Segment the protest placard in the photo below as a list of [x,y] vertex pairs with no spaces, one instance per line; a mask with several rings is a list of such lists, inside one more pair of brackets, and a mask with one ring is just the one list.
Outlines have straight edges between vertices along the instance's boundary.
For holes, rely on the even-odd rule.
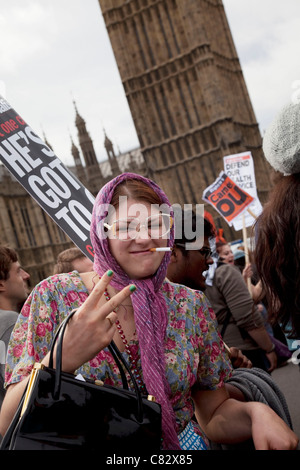
[[[253,225],[257,216],[259,216],[262,211],[262,206],[259,200],[257,193],[256,183],[253,160],[251,152],[244,152],[236,154],[223,157],[224,163],[224,171],[241,189],[245,191],[253,197],[254,201],[248,206],[248,210],[244,214],[244,219],[245,227],[249,227]],[[238,216],[233,222],[233,226],[236,231],[243,229],[243,216]]]
[[54,153],[11,106],[4,98],[0,95],[0,159],[7,168],[17,180],[45,211],[81,250],[86,256],[93,260],[93,250],[90,238],[90,227],[93,205],[95,198],[63,164]]
[[253,201],[253,197],[245,191],[240,188],[223,170],[214,183],[204,190],[202,199],[212,205],[222,216],[227,222],[231,226],[236,217],[242,214]]

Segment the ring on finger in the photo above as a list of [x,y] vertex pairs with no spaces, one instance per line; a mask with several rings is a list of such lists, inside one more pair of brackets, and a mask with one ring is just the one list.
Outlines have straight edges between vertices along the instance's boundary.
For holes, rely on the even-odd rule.
[[111,319],[109,315],[105,318],[110,322],[111,327],[112,326],[114,325],[114,321]]

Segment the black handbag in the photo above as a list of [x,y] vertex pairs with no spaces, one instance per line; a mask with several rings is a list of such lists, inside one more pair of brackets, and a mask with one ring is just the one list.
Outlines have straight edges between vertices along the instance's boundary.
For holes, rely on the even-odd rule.
[[[161,450],[161,406],[150,396],[146,397],[141,395],[135,379],[121,353],[113,342],[108,346],[120,370],[123,388],[105,385],[101,381],[79,380],[72,374],[62,372],[61,367],[63,336],[67,323],[76,311],[72,311],[59,328],[52,343],[49,362],[49,368],[40,364],[36,364],[33,370],[27,387],[14,418],[1,443],[1,450],[100,450],[105,453],[116,451],[120,452],[141,451],[153,452]],[[129,390],[124,368],[129,374],[134,386],[134,392]],[[53,370],[53,349],[57,340],[56,367]]]

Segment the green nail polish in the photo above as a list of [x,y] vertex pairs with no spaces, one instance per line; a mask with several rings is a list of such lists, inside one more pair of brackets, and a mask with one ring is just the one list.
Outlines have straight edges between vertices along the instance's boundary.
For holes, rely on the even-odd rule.
[[111,277],[113,275],[113,271],[112,270],[108,270],[107,275],[109,277]]
[[131,291],[129,292],[134,292],[136,290],[136,286],[135,285],[131,285],[129,289]]

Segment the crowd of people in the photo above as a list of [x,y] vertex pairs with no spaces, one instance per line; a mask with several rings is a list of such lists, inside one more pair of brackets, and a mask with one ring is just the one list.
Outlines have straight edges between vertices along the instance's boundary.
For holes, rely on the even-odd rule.
[[[239,370],[254,374],[262,370],[259,380],[270,384],[270,374],[277,366],[277,352],[260,305],[265,306],[270,320],[283,327],[290,325],[292,335],[300,336],[298,275],[299,219],[298,215],[300,158],[299,147],[288,152],[290,176],[282,176],[255,227],[256,246],[254,264],[258,277],[251,293],[247,286],[247,278],[253,274],[247,266],[239,267],[228,243],[224,240],[215,246],[217,253],[213,253],[216,232],[210,220],[190,211],[174,212],[166,194],[155,182],[137,174],[123,173],[102,187],[95,200],[90,231],[94,252],[93,263],[74,248],[60,254],[52,275],[33,287],[28,297],[28,275],[20,265],[13,249],[0,248],[0,333],[7,353],[1,371],[3,400],[0,417],[0,433],[3,437],[11,422],[26,387],[35,361],[48,366],[51,342],[58,327],[72,310],[77,309],[65,331],[62,361],[62,371],[80,374],[86,378],[95,378],[116,386],[122,386],[122,378],[107,347],[113,340],[130,365],[141,390],[154,396],[162,408],[162,450],[211,450],[216,444],[237,446],[241,443],[250,441],[255,449],[297,449],[298,438],[289,425],[270,404],[250,398],[246,389],[237,385],[243,378]],[[292,143],[297,140],[290,127],[300,123],[298,106],[288,108],[279,119],[282,128],[287,120]],[[190,220],[195,229],[197,219],[202,221],[204,235],[200,242],[194,230],[192,238],[185,235],[185,221]],[[275,136],[267,137],[266,156],[276,154],[276,136],[278,145],[283,142],[277,123]],[[286,150],[282,149],[277,161],[284,162]],[[288,118],[296,113],[298,120]]]

